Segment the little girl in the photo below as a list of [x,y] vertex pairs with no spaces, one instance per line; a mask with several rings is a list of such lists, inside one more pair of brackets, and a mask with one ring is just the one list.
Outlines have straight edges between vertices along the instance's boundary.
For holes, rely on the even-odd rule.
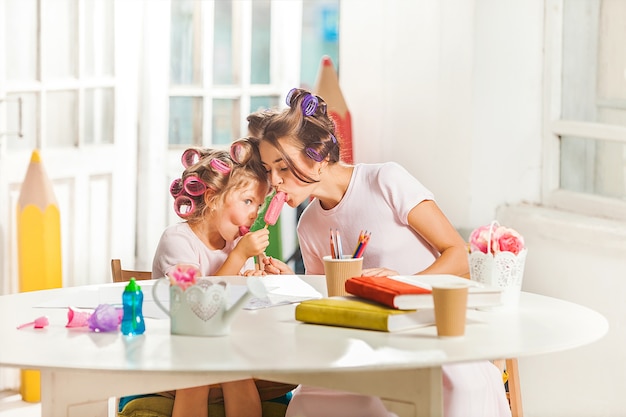
[[[189,265],[197,268],[200,276],[238,275],[254,269],[253,257],[262,254],[269,244],[269,233],[267,229],[249,232],[271,188],[265,171],[258,161],[258,156],[252,157],[256,149],[239,147],[230,152],[219,150],[192,148],[183,152],[182,161],[185,169],[181,177],[174,180],[169,188],[174,200],[174,210],[184,221],[168,227],[162,234],[153,261],[152,276],[156,278],[167,276],[180,264]],[[250,417],[261,417],[261,398],[253,379],[220,384],[227,417],[245,416]],[[172,417],[207,417],[210,387],[204,386],[185,389],[179,389],[175,393]],[[293,387],[285,386],[283,394]]]

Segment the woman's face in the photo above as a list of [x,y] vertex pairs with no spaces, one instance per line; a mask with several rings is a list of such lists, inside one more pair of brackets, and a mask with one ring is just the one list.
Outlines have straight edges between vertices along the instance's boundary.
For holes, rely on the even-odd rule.
[[[271,184],[278,191],[284,191],[287,195],[287,204],[295,208],[312,195],[318,183],[305,183],[299,180],[289,169],[280,152],[271,144],[265,141],[260,141],[259,148],[262,163],[266,170],[270,179]],[[280,138],[278,141],[287,155],[300,170],[312,178],[319,178],[318,170],[320,163],[315,162],[308,158],[295,146],[286,138]]]
[[221,236],[227,241],[232,241],[238,238],[242,230],[249,230],[257,217],[260,209],[264,203],[265,198],[265,194],[267,190],[265,184],[262,185],[257,182],[253,182],[244,188],[234,190],[227,195],[220,207],[217,208],[214,219],[217,225]]

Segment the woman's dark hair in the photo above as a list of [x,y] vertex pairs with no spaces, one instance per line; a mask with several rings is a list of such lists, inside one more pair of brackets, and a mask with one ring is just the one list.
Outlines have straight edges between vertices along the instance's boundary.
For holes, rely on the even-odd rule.
[[[259,139],[268,142],[277,149],[288,168],[300,181],[307,183],[319,182],[300,170],[285,152],[278,139],[286,137],[313,163],[325,160],[332,164],[340,161],[340,146],[335,134],[335,124],[327,113],[327,105],[323,99],[303,89],[292,89],[287,96],[288,108],[280,112],[264,111],[251,114],[248,118],[250,132],[253,136],[262,130]],[[252,132],[252,128],[258,132]]]

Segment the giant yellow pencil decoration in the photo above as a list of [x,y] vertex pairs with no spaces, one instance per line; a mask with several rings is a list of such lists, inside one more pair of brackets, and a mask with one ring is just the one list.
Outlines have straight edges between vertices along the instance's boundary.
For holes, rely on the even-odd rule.
[[[18,258],[19,262],[19,287],[22,292],[62,287],[62,268],[60,214],[53,191],[52,184],[45,172],[38,150],[34,150],[23,182],[21,186],[17,210]],[[21,394],[24,401],[31,402],[39,402],[41,398],[40,387],[40,372],[32,370],[22,370]]]

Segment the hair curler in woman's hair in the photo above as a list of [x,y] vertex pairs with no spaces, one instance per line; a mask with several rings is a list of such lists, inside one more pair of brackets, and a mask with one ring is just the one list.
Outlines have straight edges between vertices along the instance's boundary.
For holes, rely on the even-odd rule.
[[301,109],[304,116],[313,116],[319,108],[325,115],[326,109],[326,103],[322,99],[317,96],[307,92],[301,89],[294,88],[289,91],[286,97],[286,104],[291,107],[293,103],[294,95],[299,94],[303,94],[301,105]]
[[317,162],[322,162],[330,152],[331,149],[337,144],[337,140],[335,136],[331,133],[330,135],[331,143],[325,142],[317,142],[320,146],[320,150],[316,150],[315,148],[311,147],[307,147],[305,150],[305,154],[311,159]]

